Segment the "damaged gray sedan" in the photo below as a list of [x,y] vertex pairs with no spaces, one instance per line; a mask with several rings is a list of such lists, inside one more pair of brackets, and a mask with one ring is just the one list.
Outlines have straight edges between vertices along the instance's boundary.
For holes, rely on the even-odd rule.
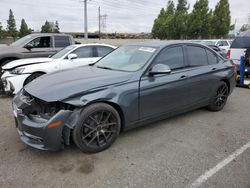
[[206,106],[209,110],[216,111],[223,109],[229,95],[233,91],[235,84],[235,72],[231,63],[209,48],[200,44],[177,42],[161,42],[157,41],[132,44],[123,46],[112,52],[96,63],[88,66],[57,72],[40,77],[23,88],[13,99],[13,112],[15,117],[17,129],[23,142],[35,148],[46,150],[59,150],[70,144],[71,140],[84,152],[99,152],[107,148],[114,143],[120,132],[191,110]]

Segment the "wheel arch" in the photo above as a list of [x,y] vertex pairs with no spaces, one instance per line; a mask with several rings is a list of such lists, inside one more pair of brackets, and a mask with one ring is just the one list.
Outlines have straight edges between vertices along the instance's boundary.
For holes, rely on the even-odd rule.
[[34,72],[24,80],[23,84],[23,88],[24,87],[27,80],[28,79],[33,75],[36,74],[48,74],[45,72],[41,71],[37,71],[35,72]]
[[228,87],[228,91],[230,91],[231,88],[229,87],[231,87],[230,84],[229,80],[227,79],[222,79],[221,81],[225,82],[226,83]]
[[122,132],[125,128],[125,120],[124,113],[121,107],[116,103],[112,101],[98,100],[96,101],[94,101],[88,104],[87,106],[92,105],[98,103],[104,103],[109,105],[113,107],[118,113],[121,119],[121,130]]

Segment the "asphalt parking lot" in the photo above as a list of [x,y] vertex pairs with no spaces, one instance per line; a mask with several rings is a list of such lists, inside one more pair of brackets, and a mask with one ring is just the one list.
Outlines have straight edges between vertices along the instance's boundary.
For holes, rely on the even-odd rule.
[[0,97],[0,187],[72,187],[109,188],[137,187],[140,188],[147,187],[151,188],[172,187],[225,187],[250,188],[250,90],[244,89],[236,88],[230,97],[226,106],[223,111],[216,113],[201,109],[143,127],[132,130],[121,134],[118,139],[112,147],[105,151],[97,154],[86,154],[82,153],[73,145],[60,152],[52,152],[40,151],[29,147],[21,142],[17,133],[12,116],[11,109],[11,97]]

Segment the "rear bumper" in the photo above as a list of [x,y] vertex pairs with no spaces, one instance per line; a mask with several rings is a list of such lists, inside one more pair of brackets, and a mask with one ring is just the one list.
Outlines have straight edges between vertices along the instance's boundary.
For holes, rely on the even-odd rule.
[[[72,111],[64,110],[59,111],[58,113],[54,115],[51,119],[46,121],[29,117],[23,113],[23,112],[22,108],[29,104],[23,102],[20,98],[19,95],[16,95],[13,100],[12,106],[13,108],[13,112],[15,119],[16,123],[16,127],[22,141],[26,144],[32,147],[43,150],[47,150],[56,151],[60,150],[64,148],[64,141],[63,132],[67,120],[72,113]],[[58,126],[53,127],[49,128],[48,124],[49,125],[54,122],[60,122],[62,123]]]

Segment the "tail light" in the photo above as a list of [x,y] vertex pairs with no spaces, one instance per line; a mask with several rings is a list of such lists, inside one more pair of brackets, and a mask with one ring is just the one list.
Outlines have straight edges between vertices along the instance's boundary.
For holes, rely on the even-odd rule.
[[231,54],[231,50],[230,49],[227,51],[226,58],[229,59],[230,59]]

